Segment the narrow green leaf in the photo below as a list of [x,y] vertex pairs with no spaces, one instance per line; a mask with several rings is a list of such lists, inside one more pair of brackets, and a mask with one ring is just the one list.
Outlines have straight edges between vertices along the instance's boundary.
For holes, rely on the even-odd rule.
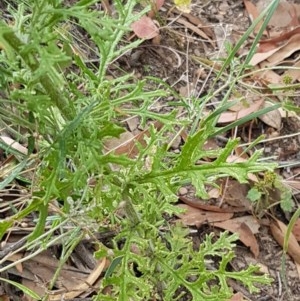
[[34,299],[39,300],[41,299],[41,296],[40,296],[30,289],[23,285],[19,283],[8,279],[0,278],[0,280],[18,288],[19,289],[25,294],[29,296]]
[[44,233],[46,220],[48,215],[48,204],[43,204],[39,206],[39,215],[38,222],[35,227],[33,232],[31,233],[29,237],[29,241],[32,241],[37,238],[42,234]]

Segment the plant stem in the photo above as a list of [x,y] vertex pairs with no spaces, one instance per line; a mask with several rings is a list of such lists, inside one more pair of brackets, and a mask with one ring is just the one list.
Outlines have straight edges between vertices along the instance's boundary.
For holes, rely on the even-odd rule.
[[[32,72],[36,71],[39,67],[39,62],[35,55],[30,52],[21,51],[26,45],[17,37],[12,29],[3,22],[0,22],[0,29],[3,34],[2,35],[3,38],[8,45],[22,58],[26,65],[30,68]],[[48,74],[44,74],[39,77],[39,81],[45,90],[46,93],[50,98],[54,104],[58,107],[62,114],[65,119],[69,121],[75,117],[75,113],[71,106],[69,101],[65,98],[62,92],[56,87]]]

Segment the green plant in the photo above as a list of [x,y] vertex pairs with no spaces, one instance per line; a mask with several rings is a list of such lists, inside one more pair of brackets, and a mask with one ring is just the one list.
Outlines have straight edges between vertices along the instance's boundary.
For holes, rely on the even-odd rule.
[[293,206],[292,193],[290,188],[283,184],[282,179],[274,172],[266,172],[261,180],[254,184],[254,186],[250,189],[248,193],[248,198],[254,203],[255,211],[260,217],[264,212],[264,211],[270,208],[275,205],[279,204],[283,210],[287,212],[291,212]]
[[[206,117],[202,114],[205,105],[214,94],[208,95],[202,103],[197,102],[195,107],[180,99],[175,105],[186,107],[189,117],[179,119],[175,109],[170,113],[157,113],[150,109],[155,99],[177,94],[158,80],[151,78],[140,81],[131,74],[126,74],[120,69],[117,77],[108,80],[107,73],[110,65],[120,56],[138,45],[141,41],[127,43],[124,37],[129,31],[130,24],[144,14],[149,7],[139,13],[134,12],[136,1],[130,0],[125,3],[118,0],[114,1],[116,12],[113,18],[92,8],[95,1],[82,0],[67,8],[59,0],[19,1],[17,11],[12,6],[9,11],[14,21],[10,25],[0,20],[0,40],[3,50],[0,55],[2,99],[0,110],[3,126],[16,140],[23,141],[28,145],[28,155],[19,153],[11,147],[6,146],[7,153],[14,152],[16,167],[0,185],[5,186],[33,165],[35,169],[35,176],[26,175],[33,195],[26,207],[0,223],[1,237],[16,222],[35,211],[39,213],[38,221],[24,248],[35,250],[32,256],[52,246],[55,241],[68,241],[63,249],[61,260],[62,264],[78,242],[68,239],[76,236],[78,232],[91,234],[102,228],[115,227],[121,230],[113,240],[113,252],[100,244],[95,256],[99,258],[110,257],[111,263],[101,284],[102,288],[111,285],[111,292],[108,296],[100,289],[97,300],[179,300],[184,294],[198,300],[228,300],[233,293],[225,280],[232,278],[240,281],[251,291],[256,291],[255,283],[270,283],[269,277],[255,275],[256,268],[251,266],[242,272],[228,272],[227,265],[234,256],[233,249],[237,236],[224,233],[218,239],[208,235],[199,249],[194,249],[186,229],[180,225],[173,225],[164,218],[166,214],[170,216],[177,212],[173,204],[177,199],[177,191],[184,184],[190,183],[195,187],[198,197],[207,198],[206,185],[216,182],[218,178],[231,176],[242,183],[248,182],[248,174],[274,169],[274,165],[259,163],[260,152],[256,152],[247,162],[239,163],[225,161],[239,143],[237,139],[229,140],[224,148],[208,152],[202,147],[209,138],[246,121],[248,117],[222,128],[215,127],[219,115],[232,105],[227,103],[228,95],[217,109]],[[154,119],[164,124],[160,130],[151,125],[144,145],[137,142],[138,152],[136,158],[130,158],[124,154],[118,155],[105,151],[104,140],[118,136],[125,130],[121,123],[125,116],[139,116],[143,125]],[[62,24],[67,28],[74,26],[89,33],[92,50],[90,54],[100,58],[93,65],[73,48],[81,46],[72,32],[59,30]],[[175,126],[193,126],[190,135],[179,153],[175,153],[168,148],[168,133],[176,133]],[[59,201],[60,209],[56,215],[49,216],[48,209],[54,200]],[[228,87],[229,94],[247,64],[247,60]],[[240,43],[232,51],[221,72],[231,63]],[[219,263],[215,271],[209,264],[211,257]],[[209,155],[216,160],[208,163],[199,163]],[[52,234],[59,229],[64,229],[57,238]],[[74,226],[70,229],[63,228],[67,223]],[[256,116],[274,108],[269,108],[251,117]],[[278,0],[267,15],[269,17]],[[45,231],[45,223],[51,226]],[[89,185],[92,179],[96,185]]]

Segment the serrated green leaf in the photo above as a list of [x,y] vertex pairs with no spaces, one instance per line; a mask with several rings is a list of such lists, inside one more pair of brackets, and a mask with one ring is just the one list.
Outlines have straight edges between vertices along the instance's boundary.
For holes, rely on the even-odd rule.
[[247,198],[252,202],[255,202],[260,200],[262,196],[262,192],[257,189],[256,187],[252,187],[248,192],[247,194]]

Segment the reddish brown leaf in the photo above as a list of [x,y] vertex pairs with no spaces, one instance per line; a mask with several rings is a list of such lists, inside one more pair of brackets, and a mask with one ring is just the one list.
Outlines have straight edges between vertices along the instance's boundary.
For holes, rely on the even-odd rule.
[[281,35],[270,39],[262,40],[260,41],[260,45],[257,51],[258,52],[264,52],[269,51],[276,48],[281,46],[286,43],[287,40],[289,39],[293,36],[300,33],[300,26],[298,26],[292,30]]
[[183,224],[188,225],[192,225],[198,227],[199,227],[204,223],[213,223],[217,221],[222,221],[230,219],[233,215],[233,213],[227,213],[213,212],[200,209],[184,204],[183,204],[176,205],[181,208],[186,210],[184,213],[179,215],[179,217],[183,223]]
[[155,37],[159,34],[159,30],[157,26],[156,26],[154,22],[150,17],[144,16],[140,18],[141,19],[133,23],[132,23],[131,27],[134,32],[136,35],[138,37],[142,39],[151,39]]
[[293,35],[288,41],[284,47],[282,47],[277,51],[273,54],[267,59],[268,61],[272,66],[273,66],[283,62],[282,61],[292,55],[292,54],[300,49],[300,33]]

